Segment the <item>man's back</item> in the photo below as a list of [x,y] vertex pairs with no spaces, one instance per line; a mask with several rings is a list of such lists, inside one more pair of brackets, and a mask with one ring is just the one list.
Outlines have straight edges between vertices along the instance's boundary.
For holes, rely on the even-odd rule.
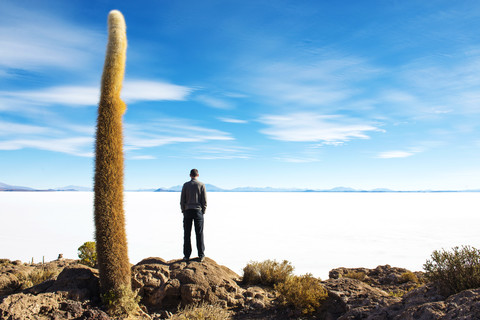
[[182,213],[189,209],[200,209],[204,214],[207,206],[206,188],[204,184],[196,179],[192,179],[191,181],[186,182],[183,186],[181,196],[181,202],[180,202]]

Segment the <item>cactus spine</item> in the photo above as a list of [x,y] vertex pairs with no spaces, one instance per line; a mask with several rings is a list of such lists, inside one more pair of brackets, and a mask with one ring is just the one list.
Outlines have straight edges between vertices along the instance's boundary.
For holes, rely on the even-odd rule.
[[105,297],[106,293],[115,300],[118,301],[131,291],[131,271],[129,262],[125,226],[125,218],[123,204],[124,159],[123,148],[122,117],[126,109],[126,105],[120,97],[125,67],[127,42],[126,37],[126,27],[123,15],[118,11],[114,10],[109,13],[108,20],[108,28],[109,34],[101,85],[101,94],[98,111],[96,138],[96,147],[94,195],[95,236],[96,240],[101,292]]

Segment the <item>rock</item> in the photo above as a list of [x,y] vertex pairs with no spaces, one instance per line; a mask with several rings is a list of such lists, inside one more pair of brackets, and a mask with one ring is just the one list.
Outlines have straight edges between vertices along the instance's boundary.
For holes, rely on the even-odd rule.
[[[357,268],[353,269],[339,268],[331,271],[332,278],[322,282],[329,295],[321,309],[313,318],[331,320],[354,320],[358,319],[377,320],[471,320],[480,318],[480,288],[465,291],[449,297],[442,296],[436,284],[429,284],[413,289],[398,298],[397,293],[407,292],[405,284],[412,286],[402,275],[409,270],[398,268],[394,268],[387,265],[373,269]],[[151,311],[150,315],[139,313],[138,317],[144,319],[165,319],[171,317],[177,306],[200,302],[215,303],[223,307],[235,310],[237,319],[247,320],[254,319],[286,319],[299,316],[295,311],[283,308],[277,308],[281,301],[277,301],[278,294],[271,290],[256,286],[244,287],[239,285],[240,278],[236,273],[208,258],[202,263],[193,260],[189,264],[181,260],[166,261],[160,258],[149,258],[132,267],[132,284],[142,298],[142,311]],[[16,291],[0,298],[0,319],[21,320],[39,319],[52,320],[109,320],[108,315],[99,308],[99,291],[98,270],[65,260],[30,266],[15,264],[9,261],[0,263],[0,290],[6,291],[11,290]],[[19,281],[40,268],[45,270],[46,267],[61,271],[59,275],[42,283],[17,293]],[[344,277],[352,274],[364,281]]]
[[400,303],[376,311],[367,318],[370,320],[382,320],[386,319],[401,320],[452,320],[456,319],[469,320],[476,320],[480,318],[480,289],[466,290],[451,296],[446,299],[438,293],[441,291],[435,286],[431,284],[419,288],[411,292],[404,297]]
[[2,259],[3,263],[0,264],[0,296],[20,292],[20,291],[33,285],[32,280],[38,280],[43,272],[52,275],[52,279],[63,270],[66,266],[78,264],[76,260],[66,259],[62,261],[53,261],[45,264],[27,265],[22,264],[19,260],[12,262],[5,262],[6,259]]
[[222,306],[232,308],[241,307],[247,304],[257,308],[269,306],[272,299],[264,289],[257,287],[246,290],[238,285],[240,278],[236,273],[226,267],[217,264],[214,260],[207,258],[201,263],[192,259],[188,264],[182,260],[175,260],[167,262],[160,258],[146,258],[132,268],[132,285],[134,289],[138,289],[143,302],[151,310],[173,309],[180,305],[186,305],[199,302],[216,303]]
[[328,298],[324,304],[324,309],[325,317],[329,317],[333,319],[345,320],[350,319],[362,319],[374,309],[400,302],[400,299],[392,296],[382,290],[371,286],[358,280],[346,278],[339,278],[337,279],[329,279],[321,283],[328,292]]
[[[402,294],[407,292],[424,282],[424,274],[421,272],[412,272],[403,268],[392,267],[389,265],[382,265],[384,266],[379,266],[374,269],[360,268],[340,268],[332,269],[329,273],[329,279],[337,279],[351,276],[353,275],[359,277],[363,276],[363,278],[357,279],[369,284],[370,286],[378,288],[388,292],[392,292],[398,294]],[[403,276],[408,273],[413,273],[419,282],[412,281]]]
[[46,290],[46,292],[64,292],[69,299],[78,300],[78,301],[89,300],[96,302],[98,302],[99,294],[99,281],[98,270],[79,264],[77,265],[71,266],[64,268],[55,281]]
[[88,302],[82,302],[66,299],[62,293],[44,293],[36,295],[20,293],[7,296],[1,300],[0,307],[0,319],[23,320],[52,319],[63,319],[68,320],[72,319],[99,320],[109,320],[110,318],[106,313],[96,308],[92,308]]
[[0,300],[0,319],[9,319],[13,320],[20,319],[59,319],[105,320],[110,319],[105,312],[99,310],[96,305],[99,301],[99,286],[98,271],[72,261],[64,260],[45,264],[40,264],[31,266],[17,265],[2,269],[4,273],[0,274],[0,285],[4,293],[7,288],[13,288],[13,293],[21,289],[20,279],[28,276],[36,271],[49,270],[55,274],[61,272],[56,278],[45,281],[35,286],[26,289],[19,293],[8,295]]

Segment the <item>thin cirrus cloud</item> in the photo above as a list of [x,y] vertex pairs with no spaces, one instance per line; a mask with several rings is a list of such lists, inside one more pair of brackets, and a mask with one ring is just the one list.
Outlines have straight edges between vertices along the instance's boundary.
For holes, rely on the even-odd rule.
[[[47,126],[22,124],[0,121],[0,150],[9,150],[32,149],[49,151],[84,157],[93,157],[94,138],[93,130],[90,126],[75,125],[71,126],[56,124],[51,124]],[[235,140],[229,133],[214,129],[206,128],[190,124],[187,119],[164,119],[140,125],[140,124],[125,123],[125,150],[129,152],[171,144]],[[151,155],[138,155],[130,154],[128,159],[139,160],[147,160],[156,158]]]
[[312,113],[296,113],[292,114],[263,116],[259,121],[268,127],[260,132],[276,140],[296,142],[320,142],[325,141],[329,142],[344,141],[348,141],[352,139],[369,139],[369,132],[381,131],[380,129],[372,125],[366,123],[356,122],[341,116],[323,115]]
[[86,157],[93,157],[93,137],[72,137],[70,138],[44,138],[16,139],[4,141],[0,141],[0,150],[18,150],[28,148],[64,153],[77,156]]
[[[285,60],[275,63],[260,61],[241,78],[242,88],[253,95],[263,98],[266,102],[291,107],[292,102],[299,107],[315,107],[322,106],[330,110],[335,109],[337,103],[347,100],[362,92],[360,81],[374,77],[381,73],[381,69],[374,67],[364,60],[359,58],[343,56],[336,52],[323,52],[313,57],[306,58],[302,61],[289,61]],[[347,107],[343,103],[342,108]]]
[[248,147],[236,146],[229,145],[231,146],[203,146],[195,148],[195,151],[193,157],[197,159],[208,160],[221,160],[242,159],[250,159],[253,157],[252,153],[253,149]]
[[312,157],[298,157],[286,156],[282,156],[280,157],[276,157],[275,159],[282,162],[293,163],[307,163],[316,162],[320,161],[320,159]]
[[210,107],[217,109],[222,109],[226,110],[234,108],[234,104],[224,99],[220,99],[218,98],[206,95],[200,95],[195,97],[196,100]]
[[246,120],[238,119],[234,118],[220,117],[217,119],[219,120],[226,123],[243,124],[245,124],[249,122]]
[[195,125],[189,124],[189,121],[185,119],[163,118],[164,119],[149,122],[141,125],[129,123],[125,124],[125,140],[126,150],[135,150],[163,146],[168,144],[202,142],[235,140],[229,133],[215,129],[207,128]]
[[[4,91],[0,92],[0,98],[5,101],[16,102],[9,105],[13,106],[21,104],[26,105],[57,105],[80,106],[93,106],[98,104],[100,95],[100,91],[98,86],[59,86],[36,90],[14,91]],[[143,101],[159,101],[163,100],[182,101],[186,99],[193,89],[188,87],[157,81],[135,80],[125,81],[122,96],[126,103],[133,103]]]
[[18,68],[24,70],[36,70],[54,67],[66,69],[84,69],[86,65],[90,65],[98,55],[105,50],[103,45],[105,36],[94,30],[78,26],[52,15],[45,11],[33,10],[28,10],[10,3],[2,3],[2,18],[0,25],[0,69]]
[[405,151],[395,150],[397,151],[390,151],[382,152],[377,155],[377,158],[385,159],[400,158],[404,158],[412,156],[416,153],[413,152]]
[[84,157],[91,157],[93,154],[93,136],[91,133],[91,128],[86,126],[76,125],[69,126],[65,124],[36,125],[32,124],[22,124],[4,121],[0,121],[0,150],[10,150],[33,149],[57,152]]
[[127,159],[134,160],[155,160],[156,158],[155,156],[149,155],[139,155],[135,156],[132,156]]

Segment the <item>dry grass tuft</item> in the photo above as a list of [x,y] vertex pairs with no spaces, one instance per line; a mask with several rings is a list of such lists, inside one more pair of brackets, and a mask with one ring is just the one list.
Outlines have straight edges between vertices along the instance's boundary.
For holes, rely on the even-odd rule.
[[319,309],[323,300],[325,300],[328,296],[328,292],[322,285],[320,279],[314,277],[310,274],[306,274],[302,276],[289,276],[285,282],[275,285],[275,289],[285,298],[284,304],[294,307],[303,314],[309,314],[313,313]]
[[274,260],[266,260],[262,262],[251,261],[243,270],[243,284],[259,285],[263,285],[272,287],[276,284],[283,282],[292,274],[294,268],[289,261],[285,260],[280,263]]
[[416,284],[420,283],[419,279],[418,278],[413,272],[409,271],[408,271],[400,275],[399,281],[401,284],[409,282],[412,282]]
[[212,305],[202,302],[203,303],[189,305],[183,309],[181,309],[170,319],[175,320],[222,320],[231,319],[231,313],[227,310],[218,305]]

